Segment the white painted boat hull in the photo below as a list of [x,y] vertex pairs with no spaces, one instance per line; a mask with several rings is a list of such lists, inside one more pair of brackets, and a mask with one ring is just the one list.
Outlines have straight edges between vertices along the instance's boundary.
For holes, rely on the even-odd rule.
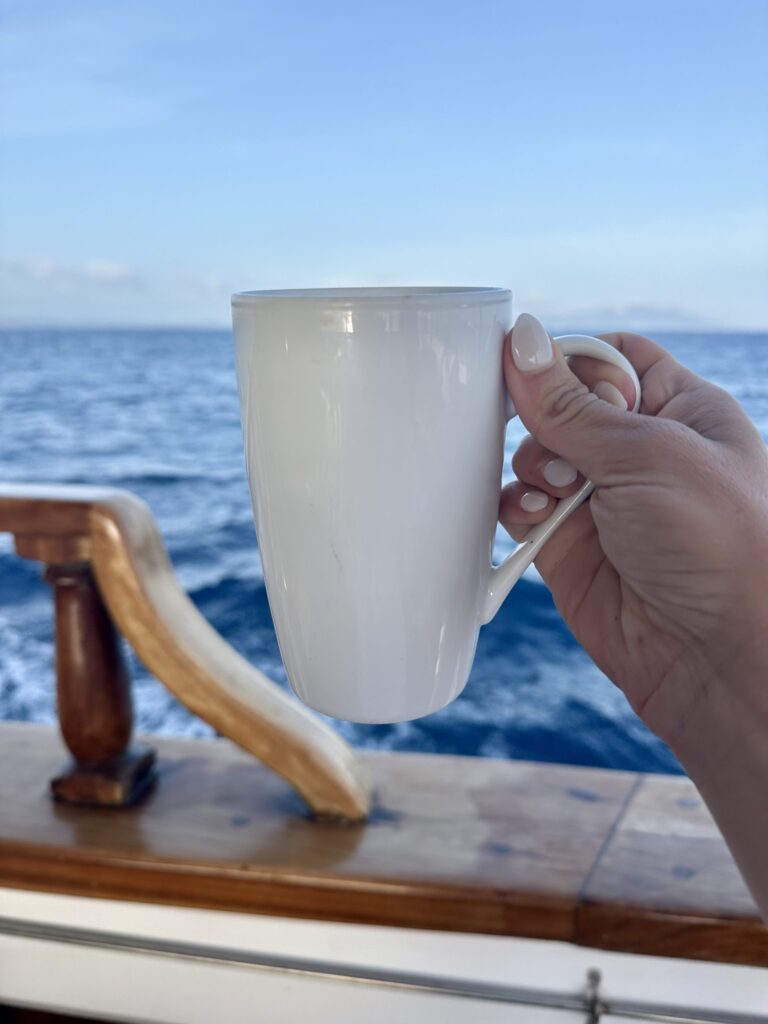
[[421,1024],[516,1024],[564,1024],[587,1021],[587,974],[595,967],[601,975],[599,994],[606,1008],[600,1022],[626,1021],[631,1007],[668,1013],[665,1020],[768,1021],[768,970],[745,967],[602,952],[552,942],[322,922],[122,902],[0,889],[0,1002],[145,1024],[250,1024],[254,1021],[286,1024],[380,1024],[416,1020]]

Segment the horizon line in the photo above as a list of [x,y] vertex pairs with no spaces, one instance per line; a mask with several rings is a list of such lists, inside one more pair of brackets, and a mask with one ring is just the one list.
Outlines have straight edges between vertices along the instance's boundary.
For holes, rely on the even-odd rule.
[[[92,332],[167,331],[172,332],[189,331],[202,333],[221,332],[232,332],[232,324],[136,323],[14,323],[0,323],[0,331],[85,331]],[[644,330],[672,334],[719,334],[730,333],[763,335],[768,333],[768,325],[761,327],[751,327],[731,325],[676,325],[665,326],[661,324],[644,328],[619,326],[613,331],[607,332],[603,326],[599,328],[600,333],[639,333]],[[597,327],[560,320],[555,322],[554,330],[559,332],[572,331],[585,331],[596,332]]]

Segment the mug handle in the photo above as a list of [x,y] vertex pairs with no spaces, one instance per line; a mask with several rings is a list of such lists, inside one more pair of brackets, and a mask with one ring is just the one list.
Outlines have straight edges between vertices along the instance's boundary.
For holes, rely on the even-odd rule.
[[[491,566],[489,580],[481,617],[481,625],[487,624],[495,616],[504,600],[526,569],[531,565],[543,546],[559,526],[594,490],[594,484],[587,479],[573,495],[558,501],[556,508],[546,520],[532,527],[524,541],[498,566]],[[641,395],[640,383],[635,369],[622,353],[604,341],[585,335],[566,335],[554,339],[566,357],[585,356],[602,360],[618,367],[629,375],[635,387],[635,401],[632,411],[636,412],[640,405]],[[508,421],[517,414],[510,400],[507,407]]]

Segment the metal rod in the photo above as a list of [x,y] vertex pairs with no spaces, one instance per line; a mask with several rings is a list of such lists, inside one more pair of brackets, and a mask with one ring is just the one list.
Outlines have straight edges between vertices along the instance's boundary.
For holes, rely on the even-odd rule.
[[[415,991],[512,1004],[574,1010],[594,1015],[596,1005],[595,986],[589,984],[584,992],[568,994],[523,987],[460,979],[446,979],[436,975],[413,973],[347,964],[329,964],[320,960],[217,947],[128,935],[0,917],[0,934],[110,950],[224,964],[263,970],[274,970],[307,976],[331,978],[348,982],[372,984]],[[667,1024],[768,1024],[767,1016],[675,1007],[617,1000],[608,1002],[599,999],[599,1011],[628,1019]]]

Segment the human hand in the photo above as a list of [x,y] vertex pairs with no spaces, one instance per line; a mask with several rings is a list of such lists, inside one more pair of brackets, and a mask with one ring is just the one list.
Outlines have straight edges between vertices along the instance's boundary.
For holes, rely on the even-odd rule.
[[634,366],[642,382],[641,416],[625,411],[634,401],[634,388],[627,374],[608,364],[579,356],[567,364],[538,321],[524,313],[517,321],[504,361],[507,385],[520,416],[532,435],[523,440],[512,461],[518,481],[503,490],[499,519],[516,539],[552,512],[555,500],[573,493],[586,476],[597,485],[591,501],[578,509],[545,546],[535,563],[574,635],[606,674],[620,686],[639,715],[671,745],[709,678],[757,654],[768,633],[768,453],[756,430],[733,398],[680,365],[661,346],[633,333],[608,335],[604,339],[621,350]]
[[636,712],[675,752],[705,798],[763,912],[768,919],[768,673],[768,450],[750,421],[732,396],[693,374],[653,341],[634,334],[607,334],[603,339],[620,349],[636,369],[643,389],[639,415],[626,411],[635,402],[634,386],[621,370],[593,359],[575,358],[568,365],[539,322],[525,314],[519,318],[503,353],[506,383],[519,415],[530,432],[512,459],[518,481],[503,489],[499,519],[516,540],[553,511],[555,499],[572,494],[586,477],[597,485],[589,503],[580,506],[544,546],[535,563],[572,632],[602,670],[622,689]]

